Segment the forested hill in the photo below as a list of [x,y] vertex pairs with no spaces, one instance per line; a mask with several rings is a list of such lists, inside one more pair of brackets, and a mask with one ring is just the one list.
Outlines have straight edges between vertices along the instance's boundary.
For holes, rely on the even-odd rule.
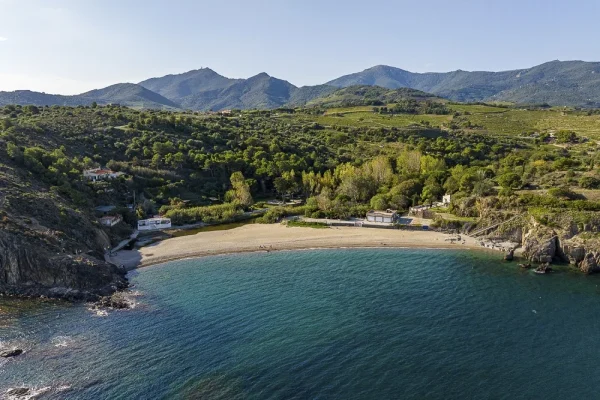
[[41,106],[48,105],[71,106],[97,104],[118,104],[136,108],[173,110],[214,111],[229,109],[267,109],[302,106],[308,103],[322,105],[330,101],[332,93],[339,89],[354,86],[377,86],[389,89],[407,88],[429,93],[455,101],[468,102],[507,102],[521,104],[547,104],[561,106],[576,106],[590,108],[600,107],[600,63],[577,61],[552,61],[532,68],[500,72],[464,71],[460,70],[446,73],[414,73],[394,67],[379,65],[363,71],[338,78],[322,85],[298,87],[285,80],[273,77],[263,72],[247,79],[233,79],[225,77],[208,68],[204,68],[183,73],[148,79],[137,84],[123,83],[73,96],[55,95],[29,91],[0,92],[0,105],[16,104]]
[[299,88],[286,81],[262,73],[247,79],[230,79],[222,76],[208,68],[204,68],[177,75],[169,75],[140,82],[141,85],[179,103],[183,109],[199,110],[246,109],[271,109],[286,105],[291,106],[301,106],[309,101],[332,92],[339,88],[323,85],[303,87]]
[[408,88],[388,89],[378,86],[351,86],[346,88],[340,89],[316,98],[306,103],[307,107],[343,107],[367,105],[371,105],[382,106],[394,103],[413,101],[416,107],[418,101],[440,101],[443,99],[418,90]]
[[[394,104],[347,107],[233,111],[229,113],[172,112],[161,110],[137,110],[120,106],[62,107],[0,106],[0,293],[57,295],[55,285],[87,298],[123,284],[121,272],[103,262],[103,251],[129,235],[138,220],[158,214],[171,218],[176,225],[233,221],[255,208],[264,209],[266,200],[285,197],[304,198],[304,205],[293,209],[274,207],[260,219],[269,223],[291,213],[320,218],[363,218],[369,209],[406,211],[413,205],[435,202],[445,194],[452,194],[452,205],[435,219],[433,227],[470,230],[526,213],[531,224],[521,227],[524,237],[533,237],[544,243],[560,234],[563,250],[583,248],[583,255],[600,250],[600,177],[598,151],[600,111],[459,104],[433,99],[415,99],[423,92],[366,87],[345,89],[347,97],[360,92],[373,103],[398,94]],[[118,178],[93,182],[83,176],[84,169],[105,167],[122,173]],[[124,220],[111,227],[100,224],[97,206],[112,206],[112,214]],[[533,259],[542,260],[558,256],[556,244],[552,253],[523,245]],[[589,262],[580,266],[587,272],[600,271],[600,265]],[[535,227],[540,235],[524,234]],[[89,274],[95,274],[92,287]],[[400,96],[412,92],[413,98]]]
[[551,105],[564,105],[590,107],[600,107],[600,63],[579,61],[553,61],[527,69],[499,72],[464,71],[460,70],[446,73],[414,73],[397,68],[381,65],[356,73],[344,76],[326,83],[333,86],[342,87],[357,85],[375,85],[393,89],[403,87],[413,88],[458,101],[503,101],[524,104],[536,104],[547,103]]

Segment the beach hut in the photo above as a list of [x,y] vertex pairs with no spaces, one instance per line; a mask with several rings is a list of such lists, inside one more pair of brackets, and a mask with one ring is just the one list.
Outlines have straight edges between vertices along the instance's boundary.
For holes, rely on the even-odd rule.
[[368,222],[389,223],[393,223],[397,220],[398,216],[397,211],[389,209],[385,211],[381,211],[371,210],[367,213],[366,218]]

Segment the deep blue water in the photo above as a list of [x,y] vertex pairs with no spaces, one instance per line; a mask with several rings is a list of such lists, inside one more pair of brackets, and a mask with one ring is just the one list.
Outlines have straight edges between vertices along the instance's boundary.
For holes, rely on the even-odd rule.
[[597,346],[600,329],[600,279],[567,272],[544,276],[520,270],[516,265],[497,261],[498,256],[479,252],[388,249],[349,249],[229,255],[174,262],[133,272],[132,280],[140,294],[137,308],[98,317],[83,306],[54,303],[0,301],[0,341],[24,345],[27,352],[19,358],[0,361],[0,395],[8,388],[21,385],[53,388],[40,398],[61,399],[467,399],[588,399],[600,397],[600,352]]

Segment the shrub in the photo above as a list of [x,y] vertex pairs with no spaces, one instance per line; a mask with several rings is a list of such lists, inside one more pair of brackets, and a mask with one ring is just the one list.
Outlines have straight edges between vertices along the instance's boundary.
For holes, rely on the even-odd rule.
[[600,179],[590,176],[585,176],[579,179],[579,185],[581,188],[590,189],[596,189],[600,188]]
[[242,211],[237,204],[229,203],[224,204],[200,207],[182,208],[172,208],[167,211],[164,216],[171,219],[173,223],[177,225],[182,224],[188,224],[198,222],[213,223],[229,221],[242,214]]

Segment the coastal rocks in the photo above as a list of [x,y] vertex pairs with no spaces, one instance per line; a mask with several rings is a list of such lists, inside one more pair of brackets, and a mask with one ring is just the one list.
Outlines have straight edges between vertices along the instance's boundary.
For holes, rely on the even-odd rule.
[[511,249],[505,254],[504,259],[506,261],[513,261],[514,259],[514,249]]
[[104,296],[99,299],[94,305],[95,309],[101,308],[120,309],[128,309],[132,308],[134,304],[131,299],[130,299],[122,293],[118,292],[110,296]]
[[6,391],[6,395],[8,396],[17,397],[15,398],[27,396],[31,394],[31,390],[29,388],[25,387],[20,387],[18,388],[13,388]]
[[543,263],[534,270],[535,273],[538,274],[546,274],[552,272],[553,270],[550,265],[549,263]]
[[109,295],[128,286],[126,272],[111,264],[86,255],[73,255],[61,253],[51,253],[49,248],[42,243],[37,242],[34,238],[29,238],[30,242],[16,234],[0,230],[0,293],[17,296],[59,298],[74,301],[94,301],[100,297]]
[[553,231],[548,232],[545,230],[532,230],[525,235],[523,239],[523,254],[529,261],[537,263],[551,263],[557,254],[558,244],[558,239],[557,234]]
[[16,349],[4,350],[0,351],[0,357],[7,358],[15,357],[20,355],[24,352],[23,351],[22,349],[14,348]]
[[[54,389],[51,387],[42,387],[38,388],[20,387],[12,388],[8,389],[5,393],[6,396],[1,399],[20,399],[29,400],[42,398],[46,398],[45,394],[46,395],[51,394],[53,395],[69,390],[70,386],[65,385]],[[61,397],[53,397],[51,398],[63,398]]]
[[570,263],[570,264],[577,265],[583,261],[586,256],[586,250],[583,246],[579,246],[575,244],[568,244],[566,243],[562,245],[561,251],[562,253],[562,258]]
[[583,260],[579,263],[579,267],[581,271],[587,274],[595,273],[600,271],[600,253],[590,252],[585,255]]

